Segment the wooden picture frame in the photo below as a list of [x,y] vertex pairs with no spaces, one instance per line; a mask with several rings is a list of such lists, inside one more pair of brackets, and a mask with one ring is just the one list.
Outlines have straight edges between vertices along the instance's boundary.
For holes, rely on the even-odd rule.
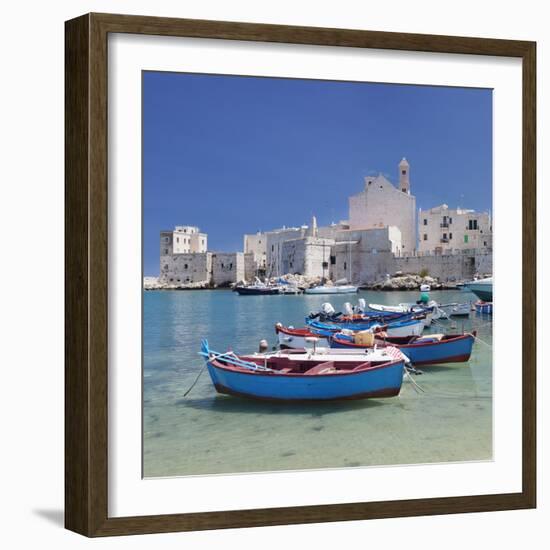
[[[66,22],[65,30],[66,50],[65,68],[66,84],[65,113],[66,117],[65,206],[66,263],[65,445],[65,527],[87,536],[101,536],[353,520],[532,508],[536,506],[536,305],[536,230],[536,46],[535,42],[258,24],[103,14],[88,14]],[[107,396],[108,364],[107,341],[108,310],[107,119],[107,38],[109,33],[121,33],[349,47],[513,57],[521,59],[523,75],[522,195],[523,199],[523,262],[522,467],[522,491],[518,493],[310,506],[132,517],[108,517],[108,409]]]

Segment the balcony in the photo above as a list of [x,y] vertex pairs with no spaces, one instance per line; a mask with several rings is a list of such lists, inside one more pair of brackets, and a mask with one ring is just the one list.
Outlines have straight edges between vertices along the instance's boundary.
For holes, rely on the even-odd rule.
[[444,223],[440,223],[440,227],[443,228],[449,228],[449,223],[447,222],[442,222]]
[[442,243],[449,243],[449,239],[447,238],[441,238],[440,241]]

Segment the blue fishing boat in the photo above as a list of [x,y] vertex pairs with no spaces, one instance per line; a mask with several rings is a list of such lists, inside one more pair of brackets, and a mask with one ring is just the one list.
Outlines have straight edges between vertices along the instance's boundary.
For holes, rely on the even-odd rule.
[[208,343],[205,339],[201,346],[201,354],[205,359],[212,382],[219,393],[263,400],[286,401],[315,401],[391,397],[399,394],[403,379],[405,359],[399,350],[393,347],[368,355],[364,353],[350,354],[318,353],[298,353],[294,352],[238,356],[231,352],[219,353],[209,350]]
[[407,320],[393,321],[385,323],[378,321],[365,321],[324,323],[307,318],[305,323],[315,331],[323,331],[323,333],[332,332],[332,333],[339,332],[343,329],[355,331],[372,330],[385,331],[388,336],[407,336],[420,335],[425,327],[422,319],[408,318]]
[[474,304],[476,312],[476,313],[485,314],[492,314],[493,312],[493,303],[491,302],[487,302],[480,300]]
[[[409,359],[413,365],[425,365],[462,362],[469,361],[476,335],[475,331],[470,333],[455,335],[429,334],[421,337],[415,336],[407,338],[389,338],[375,340],[375,345],[390,345],[399,348]],[[332,348],[351,350],[357,350],[366,349],[367,347],[354,342],[354,336],[338,333],[333,335],[329,342]]]

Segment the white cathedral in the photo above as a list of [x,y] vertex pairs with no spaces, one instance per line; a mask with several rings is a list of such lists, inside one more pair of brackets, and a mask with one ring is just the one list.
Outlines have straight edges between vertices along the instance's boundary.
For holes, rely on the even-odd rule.
[[365,177],[365,187],[361,192],[349,198],[349,226],[351,230],[371,229],[395,226],[401,231],[401,255],[410,255],[416,250],[416,197],[410,193],[410,183],[409,164],[404,157],[399,164],[399,183],[397,188],[385,177],[381,174],[374,177]]

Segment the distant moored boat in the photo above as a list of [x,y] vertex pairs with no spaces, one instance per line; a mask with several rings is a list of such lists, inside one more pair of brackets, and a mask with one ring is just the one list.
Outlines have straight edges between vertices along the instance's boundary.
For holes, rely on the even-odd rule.
[[351,285],[320,285],[315,287],[309,288],[305,290],[305,294],[344,294],[357,293],[359,287]]
[[464,287],[472,292],[482,300],[486,302],[493,302],[493,282],[492,277],[487,277],[489,278],[480,279],[469,282],[464,284]]

